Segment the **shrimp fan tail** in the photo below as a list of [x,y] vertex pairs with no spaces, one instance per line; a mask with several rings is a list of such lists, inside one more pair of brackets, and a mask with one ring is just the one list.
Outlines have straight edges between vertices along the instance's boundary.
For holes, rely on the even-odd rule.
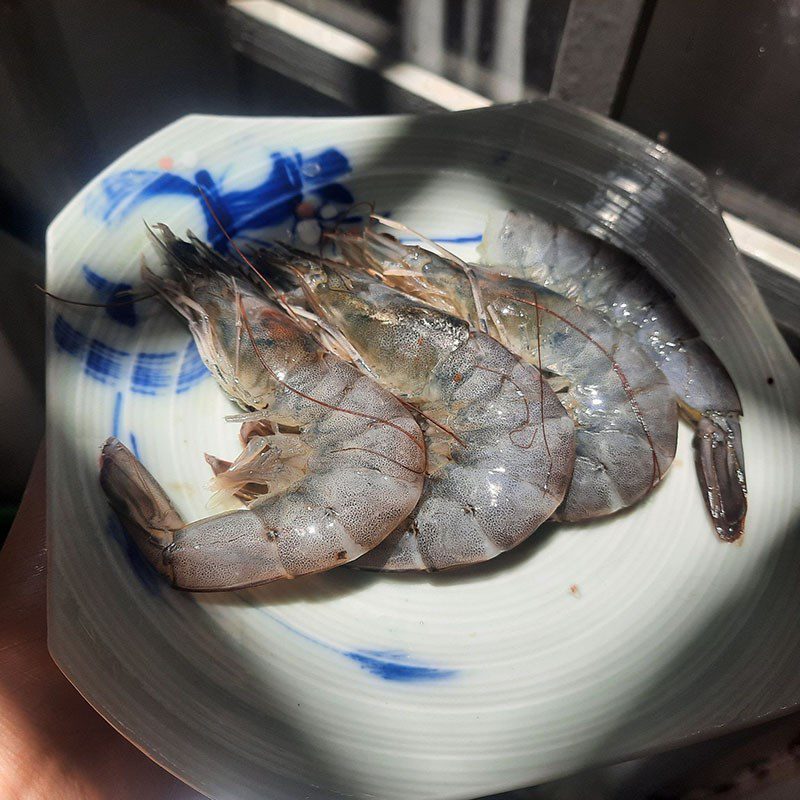
[[723,414],[708,411],[698,421],[695,431],[695,463],[708,510],[713,520],[718,536],[725,541],[735,541],[743,535],[747,508],[747,494],[740,424],[737,414]]

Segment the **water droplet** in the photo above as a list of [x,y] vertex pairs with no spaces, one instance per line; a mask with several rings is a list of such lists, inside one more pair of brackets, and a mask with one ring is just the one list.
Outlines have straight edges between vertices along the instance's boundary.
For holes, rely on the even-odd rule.
[[321,171],[321,165],[316,162],[306,162],[301,168],[301,173],[306,177],[315,177],[319,175]]

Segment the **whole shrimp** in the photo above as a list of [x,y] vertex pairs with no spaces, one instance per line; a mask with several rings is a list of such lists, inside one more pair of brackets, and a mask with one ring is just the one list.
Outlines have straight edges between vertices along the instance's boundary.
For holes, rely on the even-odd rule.
[[[177,240],[165,226],[160,226],[161,238],[156,240],[173,277],[168,279],[146,272],[144,280],[185,318],[203,359],[224,390],[246,410],[265,410],[257,425],[250,420],[246,453],[217,478],[256,498],[248,507],[185,524],[160,486],[126,447],[113,437],[106,442],[101,455],[101,487],[148,562],[177,588],[195,591],[228,590],[330,569],[369,552],[408,515],[420,499],[426,462],[423,435],[413,416],[398,400],[353,366],[327,351],[281,309],[244,280],[235,278],[236,268],[194,238],[189,242]],[[226,465],[214,462],[217,473]]]
[[600,313],[635,336],[667,378],[685,415],[695,427],[696,465],[703,496],[719,537],[727,542],[739,539],[744,529],[747,506],[744,461],[739,418],[742,412],[738,394],[726,369],[662,286],[636,261],[619,250],[588,235],[526,213],[504,212],[490,216],[481,247],[483,263],[510,275],[536,281]]
[[352,345],[365,367],[385,386],[415,406],[424,417],[429,461],[423,496],[408,520],[379,545],[356,562],[355,567],[388,570],[438,570],[487,560],[525,540],[561,504],[571,477],[575,451],[573,426],[563,407],[540,373],[486,334],[473,331],[464,320],[428,306],[367,276],[341,273],[336,265],[315,262],[296,253],[261,253],[260,267],[282,274],[303,290],[308,305]]
[[566,498],[553,517],[572,522],[609,514],[637,502],[657,484],[673,461],[677,439],[677,404],[665,377],[633,339],[600,316],[545,288],[525,281],[505,278],[420,247],[404,245],[392,237],[368,228],[362,234],[342,233],[332,237],[348,264],[377,273],[386,283],[471,322],[475,328],[484,325],[489,332],[525,360],[553,374],[563,386],[559,398],[574,420],[576,431],[576,461],[572,480]]

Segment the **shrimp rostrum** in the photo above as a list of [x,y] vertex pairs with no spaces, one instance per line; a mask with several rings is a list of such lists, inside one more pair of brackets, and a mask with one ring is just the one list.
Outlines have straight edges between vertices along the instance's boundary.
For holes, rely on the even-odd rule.
[[428,470],[421,500],[406,522],[353,565],[360,567],[396,571],[425,569],[431,571],[485,561],[519,544],[538,528],[562,502],[572,474],[575,450],[573,425],[556,396],[539,372],[485,333],[474,331],[466,321],[416,300],[366,275],[342,272],[335,264],[314,261],[297,253],[267,251],[261,254],[258,266],[289,279],[330,330],[338,332],[357,353],[363,365],[386,387],[415,407],[422,417],[428,451]]
[[145,281],[185,318],[205,363],[227,394],[248,412],[264,411],[259,421],[248,423],[246,452],[231,466],[214,460],[218,484],[234,485],[238,493],[251,499],[249,506],[186,524],[154,478],[124,445],[114,438],[107,440],[101,455],[101,484],[108,500],[148,562],[177,588],[200,592],[233,589],[330,569],[359,557],[379,544],[416,506],[422,492],[426,459],[422,432],[410,412],[395,397],[351,365],[324,349],[310,333],[237,274],[238,268],[194,238],[189,243],[177,239],[161,225],[157,245],[171,275],[165,279],[145,271]]
[[572,418],[576,429],[576,462],[568,494],[553,518],[568,521],[578,521],[606,515],[636,503],[660,481],[674,458],[677,438],[677,404],[665,377],[634,339],[600,316],[545,288],[526,281],[500,277],[451,256],[401,242],[370,227],[361,233],[341,233],[332,237],[349,265],[378,274],[386,283],[482,327],[526,361],[546,371],[559,390],[558,396]]

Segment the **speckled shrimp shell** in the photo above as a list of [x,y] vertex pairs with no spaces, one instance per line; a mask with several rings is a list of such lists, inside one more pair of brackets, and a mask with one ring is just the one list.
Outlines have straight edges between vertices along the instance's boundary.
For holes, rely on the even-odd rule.
[[386,283],[467,320],[477,327],[483,320],[491,334],[524,359],[551,374],[560,388],[558,395],[576,426],[576,463],[568,494],[553,517],[567,521],[578,521],[606,515],[636,503],[661,480],[673,460],[677,439],[677,404],[665,377],[634,339],[596,313],[582,308],[570,300],[529,282],[497,276],[473,266],[466,266],[422,247],[405,245],[393,238],[369,228],[361,234],[341,234],[334,238],[348,264],[377,272]]
[[[246,452],[230,468],[229,481],[255,496],[248,507],[185,524],[160,486],[128,449],[115,439],[107,440],[101,456],[101,485],[118,516],[147,560],[177,588],[198,591],[228,590],[325,570],[355,559],[379,544],[415,508],[422,489],[426,462],[423,435],[413,416],[396,398],[350,364],[328,352],[275,305],[235,276],[230,264],[197,241],[181,242],[162,226],[160,246],[172,278],[146,274],[146,281],[186,319],[204,360],[224,390],[246,410],[265,409],[261,426],[249,426]],[[217,481],[226,479],[226,465],[216,460]]]
[[684,413],[695,427],[696,463],[701,490],[719,537],[732,542],[743,533],[747,508],[746,485],[740,424],[741,406],[735,385],[720,361],[668,293],[638,262],[614,247],[581,232],[547,222],[536,215],[510,211],[491,214],[481,246],[483,263],[510,275],[538,282],[600,313],[634,336],[666,376]]
[[375,280],[347,275],[294,254],[287,265],[272,254],[262,254],[262,266],[273,271],[287,269],[293,276],[300,274],[309,301],[348,341],[380,383],[412,403],[424,416],[429,458],[428,474],[420,501],[407,522],[354,564],[359,567],[386,570],[438,570],[485,561],[519,544],[549,518],[562,501],[571,477],[575,452],[573,423],[540,373],[487,334],[473,331],[465,321],[426,305]]

